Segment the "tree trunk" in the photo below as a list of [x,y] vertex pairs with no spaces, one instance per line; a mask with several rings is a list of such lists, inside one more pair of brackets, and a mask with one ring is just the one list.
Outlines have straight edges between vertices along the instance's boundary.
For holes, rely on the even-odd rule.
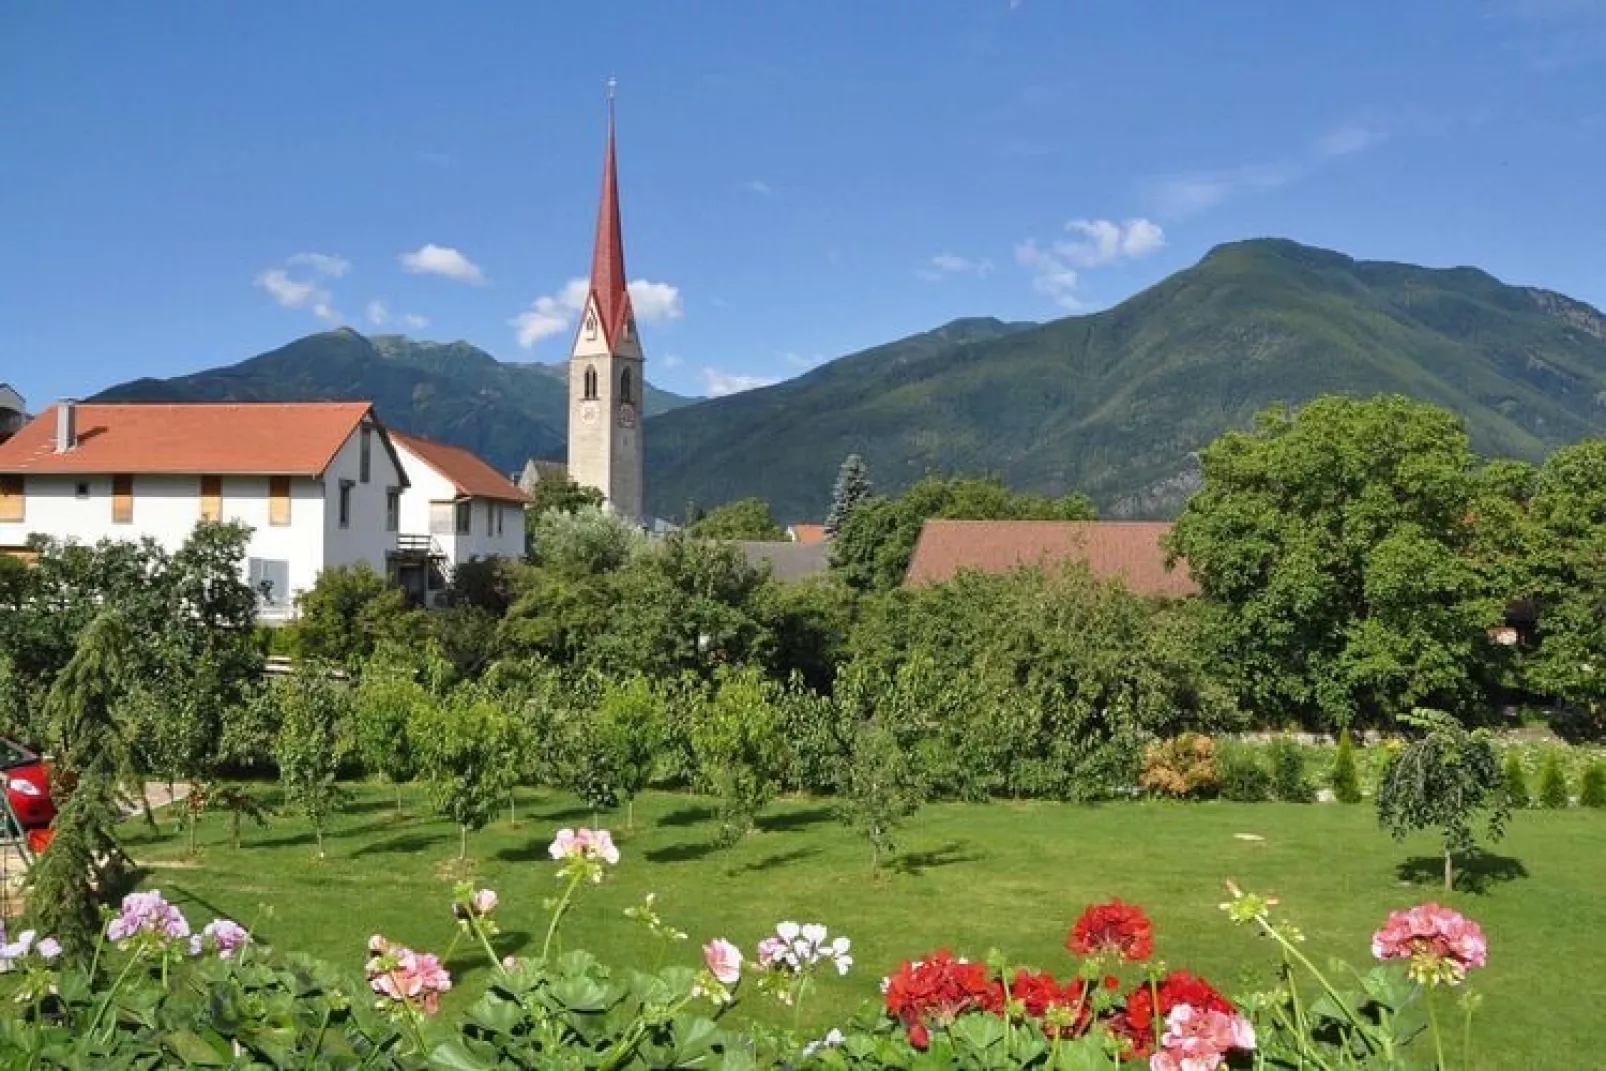
[[634,825],[633,809],[634,805],[634,799],[632,796],[627,802],[627,830],[634,830]]
[[315,822],[314,825],[318,856],[321,859],[325,857],[323,831],[321,823]]
[[195,855],[197,851],[197,835],[198,817],[193,809],[188,812],[187,847],[188,854]]
[[1447,849],[1444,854],[1444,891],[1449,894],[1453,889],[1454,874],[1453,861],[1453,853]]
[[464,824],[460,826],[460,849],[459,860],[466,860],[467,856],[467,841],[468,827]]
[[402,784],[399,780],[395,783],[396,799],[396,815],[400,818],[403,814],[403,791]]
[[241,811],[237,808],[231,812],[231,819],[230,834],[231,846],[236,850],[240,848],[241,842]]

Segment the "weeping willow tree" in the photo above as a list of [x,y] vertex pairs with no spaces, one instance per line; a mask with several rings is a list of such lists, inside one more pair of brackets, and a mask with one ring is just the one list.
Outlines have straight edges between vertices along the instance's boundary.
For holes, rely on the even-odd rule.
[[116,839],[115,828],[120,816],[121,788],[129,779],[132,763],[130,745],[115,716],[116,703],[129,678],[134,642],[124,618],[114,609],[97,615],[80,633],[75,652],[54,682],[43,704],[47,739],[55,755],[52,790],[59,806],[52,842],[30,871],[28,901],[37,930],[55,935],[70,952],[86,953],[94,943],[100,894],[113,888],[126,871],[127,859]]
[[1442,835],[1445,892],[1453,888],[1456,855],[1469,853],[1476,847],[1474,825],[1480,813],[1486,814],[1488,839],[1499,840],[1511,809],[1498,757],[1486,731],[1471,731],[1445,712],[1419,708],[1399,720],[1422,731],[1420,736],[1399,750],[1386,768],[1376,796],[1379,820],[1399,841],[1415,830],[1438,828]]

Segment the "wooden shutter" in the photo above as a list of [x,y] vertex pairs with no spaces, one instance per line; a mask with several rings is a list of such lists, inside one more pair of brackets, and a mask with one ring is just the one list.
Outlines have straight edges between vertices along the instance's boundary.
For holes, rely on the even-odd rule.
[[2,475],[0,479],[0,522],[21,522],[26,519],[24,478],[19,475]]
[[291,524],[290,476],[271,476],[269,480],[269,525],[284,526]]
[[217,475],[202,475],[201,480],[201,520],[216,522],[222,520],[222,477]]
[[133,523],[133,476],[125,474],[112,476],[112,522],[118,524]]

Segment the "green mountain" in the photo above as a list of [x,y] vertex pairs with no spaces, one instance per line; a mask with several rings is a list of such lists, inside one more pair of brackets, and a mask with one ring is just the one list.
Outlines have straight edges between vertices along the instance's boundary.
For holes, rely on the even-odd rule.
[[1479,270],[1362,261],[1285,240],[1264,239],[1219,246],[1199,262],[1109,310],[1033,326],[971,319],[833,361],[791,381],[667,412],[646,422],[648,508],[661,516],[679,517],[690,501],[707,507],[750,494],[765,497],[784,521],[823,518],[840,461],[852,451],[864,455],[878,490],[895,490],[930,472],[996,473],[1021,490],[1089,493],[1107,515],[1162,516],[1174,513],[1196,484],[1195,452],[1224,430],[1246,427],[1256,412],[1274,403],[1299,404],[1321,393],[1400,393],[1447,407],[1464,417],[1476,447],[1487,454],[1537,459],[1551,447],[1606,431],[1606,317],[1590,306],[1548,291],[1507,285]]
[[[234,365],[166,380],[144,378],[115,386],[95,398],[102,401],[217,401],[372,400],[385,421],[401,430],[467,447],[504,471],[517,471],[529,457],[562,457],[565,449],[567,409],[566,365],[503,363],[467,342],[439,343],[415,341],[398,335],[364,336],[348,328],[303,337],[285,346]],[[650,416],[694,401],[647,385],[643,406]]]

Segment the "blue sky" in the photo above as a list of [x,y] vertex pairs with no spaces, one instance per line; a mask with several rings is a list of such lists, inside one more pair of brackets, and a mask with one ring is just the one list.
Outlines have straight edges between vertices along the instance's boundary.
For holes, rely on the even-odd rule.
[[587,271],[601,162],[606,78],[616,75],[627,257],[652,380],[675,390],[712,394],[794,375],[813,363],[973,314],[1037,320],[1110,306],[1228,240],[1276,234],[1366,257],[1477,267],[1606,306],[1606,0],[1425,0],[1292,5],[1281,0],[935,0],[635,3],[240,3],[10,2],[0,8],[0,372],[37,404],[142,375],[165,376],[236,361],[332,324],[472,342],[507,360],[561,360],[570,340],[570,281]]

